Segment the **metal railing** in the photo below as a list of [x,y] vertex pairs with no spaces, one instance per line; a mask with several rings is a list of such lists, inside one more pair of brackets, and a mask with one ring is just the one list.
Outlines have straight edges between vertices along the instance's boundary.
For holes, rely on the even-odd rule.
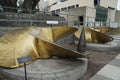
[[[59,21],[59,23],[64,23],[64,25],[68,25],[71,26],[69,25],[76,26],[85,26],[98,27],[107,26],[112,27],[116,27],[114,28],[120,27],[120,22],[110,22],[112,21],[104,22],[101,21],[95,22],[95,17],[85,16],[83,17],[85,17],[85,21],[81,22],[78,20],[78,17],[81,15],[77,14],[70,14],[60,13],[56,14],[51,12],[45,12],[37,10],[25,9],[18,8],[4,7],[0,7],[0,13],[6,12],[6,10],[10,11],[11,13],[14,9],[16,12],[16,13],[20,13],[35,14],[44,14],[42,15],[47,14],[55,16],[60,16],[64,17],[66,21]],[[28,27],[30,25],[31,26],[36,24],[33,23],[44,23],[48,20],[36,20],[38,19],[34,20],[33,21],[32,16],[28,16],[31,18],[27,19],[29,18],[25,19],[19,19],[19,17],[16,19],[5,19],[0,17],[0,24],[2,22],[11,23],[9,22],[14,23],[18,23],[16,22],[23,23],[27,23]],[[91,20],[93,21],[89,21],[89,19]],[[73,18],[75,19],[70,19]]]
[[[41,23],[43,27],[46,26],[50,26],[51,28],[51,24],[53,26],[60,26],[62,23],[62,26],[66,26],[81,27],[86,26],[95,28],[108,27],[116,28],[120,28],[120,23],[118,22],[109,22],[111,23],[107,22],[88,22],[90,23],[86,22],[77,22],[63,21],[57,21],[56,19],[57,23],[53,23],[56,21],[46,20],[41,21],[39,20],[19,20],[21,19],[17,20],[12,20],[4,19],[0,19],[0,27],[7,27],[4,25],[8,24],[10,28],[11,27],[21,27],[22,23],[24,27],[25,26],[42,26],[40,25]],[[49,21],[51,21],[51,23],[46,23]],[[82,24],[84,25],[81,25]]]

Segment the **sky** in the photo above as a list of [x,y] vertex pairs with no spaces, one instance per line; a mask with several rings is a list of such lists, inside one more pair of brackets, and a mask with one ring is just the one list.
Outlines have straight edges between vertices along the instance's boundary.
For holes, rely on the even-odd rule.
[[118,0],[118,4],[117,9],[120,10],[120,0]]

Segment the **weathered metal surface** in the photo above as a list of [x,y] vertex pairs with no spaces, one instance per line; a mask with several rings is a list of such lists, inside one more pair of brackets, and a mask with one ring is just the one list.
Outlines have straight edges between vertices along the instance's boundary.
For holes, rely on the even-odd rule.
[[81,33],[78,43],[77,50],[79,52],[85,52],[86,48],[86,44],[85,33],[84,27],[83,26]]
[[[37,59],[42,58],[52,58],[52,56],[62,57],[77,58],[81,58],[85,57],[84,55],[78,52],[72,51],[64,48],[54,43],[54,41],[58,40],[60,38],[76,31],[77,30],[76,28],[68,27],[59,27],[47,28],[31,27],[27,27],[27,28],[16,30],[9,32],[4,35],[0,38],[0,66],[5,67],[11,68],[15,68],[18,67],[23,66],[23,64],[19,64],[17,59],[21,57],[28,56],[30,56],[32,59],[31,63]],[[30,63],[29,61],[28,63]]]

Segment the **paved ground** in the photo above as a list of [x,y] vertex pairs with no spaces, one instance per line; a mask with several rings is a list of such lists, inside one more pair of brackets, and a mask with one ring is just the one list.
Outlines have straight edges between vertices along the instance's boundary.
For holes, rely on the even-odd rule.
[[97,75],[96,73],[90,80],[120,80],[120,53],[118,56],[113,59],[110,63],[105,66],[98,72],[97,71]]
[[120,49],[119,51],[108,52],[104,52],[90,51],[86,51],[90,53],[89,56],[91,58],[88,59],[89,61],[88,65],[88,69],[84,76],[79,80],[88,80],[93,76],[101,69],[112,60],[120,53]]

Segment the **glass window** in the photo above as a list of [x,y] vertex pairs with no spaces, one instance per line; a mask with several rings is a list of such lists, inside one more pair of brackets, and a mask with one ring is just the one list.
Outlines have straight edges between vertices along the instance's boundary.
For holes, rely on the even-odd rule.
[[108,11],[107,9],[102,7],[98,7],[97,9],[96,7],[96,21],[100,21],[105,22],[107,21],[107,17]]
[[68,1],[66,0],[61,0],[61,2]]
[[79,4],[77,4],[76,7],[77,9],[79,6]]
[[70,9],[75,8],[74,4],[73,6],[69,6],[68,9]]
[[62,8],[61,11],[63,11],[67,9],[66,7],[64,8]]
[[60,9],[58,9],[57,8],[56,13],[59,13],[60,11]]

